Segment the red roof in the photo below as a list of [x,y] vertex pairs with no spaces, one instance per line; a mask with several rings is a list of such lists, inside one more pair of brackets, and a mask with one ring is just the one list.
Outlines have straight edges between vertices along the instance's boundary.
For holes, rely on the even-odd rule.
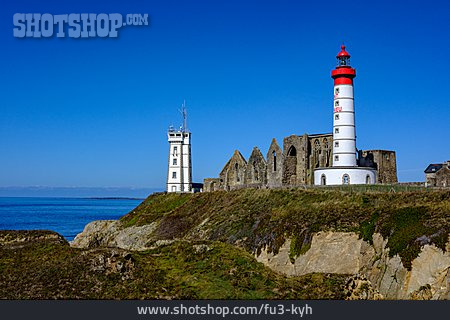
[[343,45],[341,46],[341,50],[338,54],[337,57],[350,57],[349,53],[345,50],[345,45]]

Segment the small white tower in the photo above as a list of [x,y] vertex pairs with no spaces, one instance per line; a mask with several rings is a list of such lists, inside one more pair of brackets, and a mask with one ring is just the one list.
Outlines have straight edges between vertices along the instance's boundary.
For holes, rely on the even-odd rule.
[[169,148],[167,186],[167,192],[191,192],[192,187],[191,145],[191,134],[187,128],[187,113],[184,101],[181,111],[183,118],[183,124],[178,131],[171,126],[168,131],[168,141],[170,146]]

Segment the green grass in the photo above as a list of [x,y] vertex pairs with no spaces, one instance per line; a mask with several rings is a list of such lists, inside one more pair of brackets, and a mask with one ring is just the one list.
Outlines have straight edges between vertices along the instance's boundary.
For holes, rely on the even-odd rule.
[[[153,222],[157,219],[162,217],[166,214],[181,206],[190,199],[190,194],[168,193],[170,194],[155,194],[148,198],[137,207],[128,214],[121,218],[121,220],[125,227],[136,225],[142,225],[147,224]],[[134,213],[139,212],[139,215]]]
[[[307,252],[310,246],[312,233],[319,231],[353,231],[370,243],[376,231],[388,239],[387,245],[391,256],[398,254],[407,269],[425,243],[434,244],[444,250],[449,232],[450,206],[450,190],[402,190],[386,191],[375,188],[364,189],[312,188],[267,190],[246,189],[237,191],[194,194],[154,194],[120,220],[124,227],[157,223],[152,239],[176,239],[174,243],[143,252],[127,252],[119,249],[103,248],[84,250],[71,248],[61,236],[47,231],[0,231],[0,298],[9,299],[211,299],[341,299],[346,277],[341,275],[313,274],[300,277],[285,277],[274,272],[255,260],[253,254],[265,248],[275,254],[286,239],[291,238],[290,256],[291,260]],[[113,260],[114,266],[104,267],[104,261]],[[198,249],[197,245],[206,245],[208,249]]]
[[[255,260],[255,258],[244,250],[225,243],[217,242],[204,242],[192,243],[184,241],[178,241],[166,246],[143,252],[128,253],[122,250],[105,248],[89,250],[74,249],[63,243],[58,244],[40,241],[18,248],[0,248],[0,299],[286,299],[342,299],[346,276],[341,275],[313,274],[301,277],[287,277],[277,274]],[[118,271],[111,267],[105,267],[104,263],[107,259],[115,261],[122,269]],[[208,249],[202,250],[196,249],[196,245],[202,245]]]
[[[287,238],[291,238],[291,260],[309,249],[308,235],[318,231],[352,231],[357,233],[365,240],[371,243],[373,232],[380,232],[386,237],[393,237],[387,244],[391,251],[399,254],[407,267],[418,252],[414,242],[418,237],[424,236],[431,237],[430,241],[444,250],[445,242],[442,238],[449,233],[450,190],[434,190],[408,186],[353,186],[346,188],[301,188],[266,190],[246,189],[228,192],[218,192],[195,194],[162,194],[152,195],[139,207],[121,220],[128,225],[159,222],[154,235],[154,239],[178,239],[219,241],[229,243],[238,243],[250,252],[258,252],[264,247],[275,254]],[[413,221],[412,225],[402,224],[395,216],[403,210],[410,212],[420,211],[423,218]],[[401,223],[395,228],[395,223]],[[441,236],[431,236],[437,233]],[[415,232],[410,232],[413,227]]]

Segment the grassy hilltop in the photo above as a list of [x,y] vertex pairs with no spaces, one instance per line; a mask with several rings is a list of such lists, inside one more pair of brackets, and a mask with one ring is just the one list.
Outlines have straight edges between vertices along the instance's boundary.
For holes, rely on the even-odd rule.
[[253,254],[265,247],[276,253],[287,237],[291,239],[290,254],[293,258],[309,250],[312,233],[323,230],[354,231],[370,243],[374,232],[379,232],[387,239],[391,255],[399,254],[405,267],[409,266],[424,244],[432,243],[443,249],[449,233],[450,191],[442,190],[389,192],[375,188],[360,189],[320,189],[261,190],[247,189],[238,191],[191,194],[155,194],[148,197],[142,204],[120,219],[121,228],[152,224],[156,225],[151,242],[167,240],[165,245],[156,245],[151,249],[141,252],[102,247],[83,249],[72,248],[59,234],[47,231],[0,231],[0,298],[5,299],[131,299],[148,298],[171,299],[344,299],[348,276],[333,274],[310,274],[291,278],[278,274],[256,261]]
[[142,225],[157,222],[156,239],[170,239],[181,238],[189,240],[201,239],[233,243],[237,242],[249,252],[256,252],[267,245],[270,250],[276,253],[287,237],[292,239],[291,254],[295,257],[308,249],[312,233],[325,230],[358,232],[364,240],[371,242],[373,232],[382,233],[384,238],[389,238],[388,245],[391,255],[399,254],[407,268],[420,251],[420,246],[426,243],[433,243],[444,250],[450,228],[450,190],[428,190],[387,192],[375,186],[371,188],[351,189],[287,189],[269,190],[245,189],[236,191],[189,194],[156,194],[149,197],[139,206],[120,219],[124,226]]

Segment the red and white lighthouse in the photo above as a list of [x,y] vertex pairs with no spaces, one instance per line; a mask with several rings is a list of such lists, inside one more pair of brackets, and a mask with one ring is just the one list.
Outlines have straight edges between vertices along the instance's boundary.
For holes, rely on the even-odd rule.
[[355,127],[354,104],[354,99],[353,80],[356,75],[355,69],[350,66],[350,56],[343,44],[340,51],[337,56],[337,67],[332,71],[331,75],[334,80],[334,100],[333,105],[334,109],[333,116],[333,167],[353,166],[357,166],[356,157],[356,140]]
[[372,184],[376,183],[377,170],[369,167],[358,167],[357,161],[355,118],[354,99],[353,80],[356,76],[356,70],[350,66],[350,55],[346,50],[343,44],[337,56],[337,66],[331,73],[334,83],[333,116],[333,166],[325,168],[317,168],[314,172],[314,185],[327,185]]

